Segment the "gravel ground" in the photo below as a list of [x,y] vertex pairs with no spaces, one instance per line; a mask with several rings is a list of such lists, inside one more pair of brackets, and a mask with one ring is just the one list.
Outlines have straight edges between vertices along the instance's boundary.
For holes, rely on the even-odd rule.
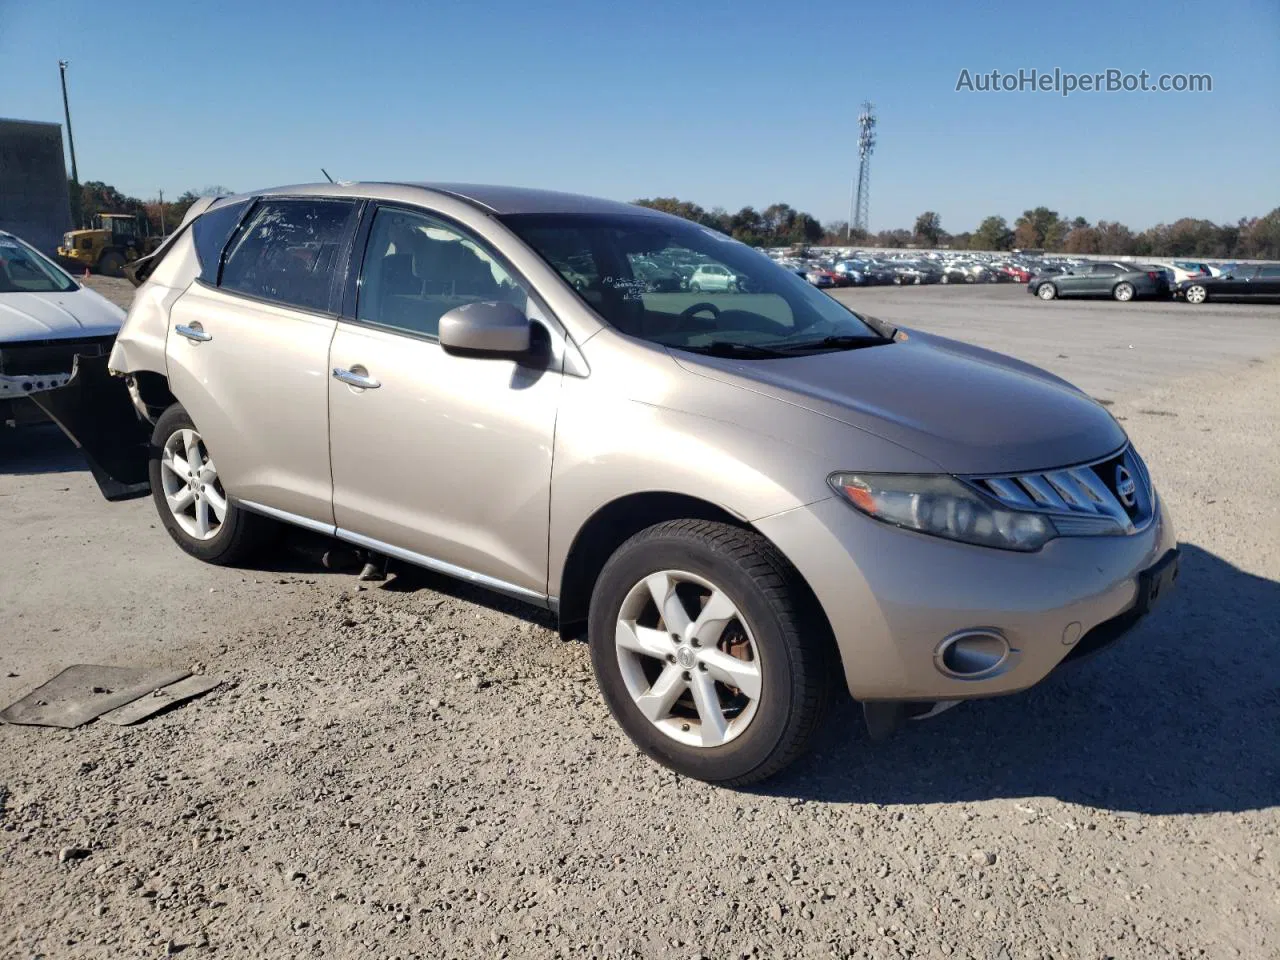
[[[1187,958],[1276,956],[1280,924],[1280,309],[1247,348],[1205,346],[1194,372],[1149,373],[1111,406],[1148,459],[1185,543],[1180,588],[1166,608],[1106,655],[1061,672],[1025,695],[964,705],[878,745],[864,741],[853,705],[838,704],[816,752],[788,774],[754,791],[726,791],[677,777],[643,759],[615,727],[594,688],[585,644],[559,641],[544,616],[409,570],[377,588],[320,569],[317,543],[299,538],[264,570],[218,571],[183,556],[156,524],[148,501],[106,505],[56,433],[0,438],[0,698],[8,704],[71,662],[195,665],[228,678],[225,687],[131,729],[95,723],[74,731],[0,726],[0,957],[762,957]],[[931,291],[885,291],[895,308],[938,315],[937,330],[954,335],[970,309],[984,315],[983,341],[1038,361],[1044,332],[1027,333],[1043,306],[1068,325],[1096,309],[1030,302],[1021,316],[992,290],[989,311],[964,288],[953,311]],[[1144,335],[1123,306],[1107,306],[1105,325],[1119,337]]]

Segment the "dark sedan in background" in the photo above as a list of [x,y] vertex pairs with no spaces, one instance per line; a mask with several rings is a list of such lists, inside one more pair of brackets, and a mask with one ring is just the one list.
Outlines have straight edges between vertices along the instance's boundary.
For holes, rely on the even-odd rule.
[[1206,276],[1189,279],[1177,285],[1174,295],[1194,304],[1200,304],[1210,300],[1280,300],[1280,265],[1255,266],[1236,266],[1231,272],[1219,277]]
[[1038,275],[1032,278],[1027,286],[1027,291],[1046,301],[1061,297],[1108,297],[1124,302],[1139,298],[1168,296],[1171,290],[1167,273],[1153,267],[1115,262],[1096,262],[1076,265],[1065,271],[1050,276]]

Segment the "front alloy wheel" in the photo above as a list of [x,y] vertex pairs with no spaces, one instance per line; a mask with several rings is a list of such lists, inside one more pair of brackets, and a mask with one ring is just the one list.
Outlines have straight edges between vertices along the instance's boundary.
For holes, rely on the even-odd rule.
[[727,594],[706,579],[685,571],[665,570],[651,574],[631,587],[618,614],[615,639],[619,668],[629,694],[641,713],[661,732],[679,742],[695,746],[714,747],[731,741],[748,727],[755,715],[761,692],[761,675],[755,644],[743,616]]
[[773,776],[805,749],[816,729],[835,673],[834,640],[815,598],[794,569],[770,542],[751,530],[708,520],[680,519],[644,529],[619,547],[601,570],[591,597],[588,632],[594,673],[610,711],[634,743],[650,757],[686,776],[727,785],[745,785]]
[[1051,283],[1043,283],[1038,286],[1036,290],[1036,295],[1041,299],[1045,301],[1052,301],[1057,295],[1057,291],[1055,285]]
[[1184,295],[1188,303],[1195,304],[1200,304],[1206,301],[1207,297],[1207,291],[1204,286],[1197,284],[1187,288]]

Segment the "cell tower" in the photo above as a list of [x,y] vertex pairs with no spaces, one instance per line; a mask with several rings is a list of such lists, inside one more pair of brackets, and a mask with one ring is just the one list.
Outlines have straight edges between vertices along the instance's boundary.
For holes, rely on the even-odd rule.
[[856,188],[856,193],[850,214],[850,228],[867,231],[870,191],[870,159],[876,142],[875,129],[877,121],[874,111],[874,104],[868,101],[863,101],[858,119],[860,130],[858,141],[860,162]]

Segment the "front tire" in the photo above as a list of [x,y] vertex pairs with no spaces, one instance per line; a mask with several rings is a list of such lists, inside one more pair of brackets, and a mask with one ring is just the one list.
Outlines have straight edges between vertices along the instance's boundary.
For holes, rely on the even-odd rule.
[[1196,305],[1204,303],[1208,300],[1208,295],[1207,290],[1203,285],[1196,284],[1187,288],[1184,295],[1187,302]]
[[118,277],[122,276],[125,260],[121,253],[113,250],[105,252],[100,258],[98,264],[98,270],[101,275],[108,277]]
[[623,544],[604,566],[593,592],[589,618],[589,639],[594,670],[606,704],[627,735],[648,756],[681,774],[712,783],[739,786],[763,780],[782,770],[805,750],[817,728],[830,690],[834,645],[816,602],[797,573],[771,543],[753,532],[723,523],[699,520],[675,520],[646,529]]
[[1036,296],[1044,301],[1051,301],[1057,297],[1057,290],[1055,285],[1051,283],[1042,283],[1036,289]]
[[149,470],[152,495],[162,523],[174,541],[187,553],[206,562],[219,565],[234,565],[244,562],[259,552],[277,528],[273,521],[244,510],[232,503],[221,483],[214,462],[191,418],[180,405],[174,404],[160,416],[153,432]]
[[1120,282],[1113,289],[1113,296],[1116,301],[1123,302],[1129,302],[1135,297],[1135,289],[1132,284],[1125,282]]

